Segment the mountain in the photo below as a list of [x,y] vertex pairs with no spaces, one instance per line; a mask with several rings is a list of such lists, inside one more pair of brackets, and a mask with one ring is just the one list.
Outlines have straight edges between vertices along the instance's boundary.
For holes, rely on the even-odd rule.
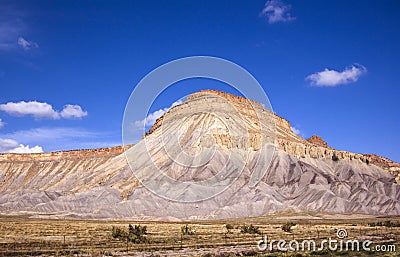
[[183,104],[173,107],[161,117],[136,145],[122,147],[33,154],[0,154],[0,214],[23,215],[59,218],[68,217],[105,219],[110,218],[126,218],[164,220],[197,219],[214,219],[257,216],[283,211],[352,214],[389,215],[400,215],[400,164],[376,155],[352,153],[331,148],[317,135],[306,140],[292,132],[290,122],[263,108],[261,104],[241,97],[217,91],[206,90],[191,94]]

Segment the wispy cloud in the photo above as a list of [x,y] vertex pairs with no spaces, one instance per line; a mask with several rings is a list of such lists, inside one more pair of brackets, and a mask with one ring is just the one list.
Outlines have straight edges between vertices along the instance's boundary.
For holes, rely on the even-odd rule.
[[[44,127],[40,128],[37,128],[25,130],[21,130],[10,133],[6,133],[0,134],[0,152],[8,152],[13,149],[18,148],[22,151],[22,146],[26,149],[34,149],[38,150],[40,146],[42,150],[51,151],[58,150],[81,149],[85,149],[116,146],[117,145],[122,145],[121,140],[117,140],[116,137],[121,137],[115,132],[100,132],[92,131],[80,128],[68,127]],[[39,146],[30,148],[29,145]]]
[[330,70],[326,68],[322,71],[314,73],[306,77],[306,80],[310,81],[311,85],[322,87],[333,87],[341,85],[355,82],[359,79],[361,75],[366,74],[367,70],[365,67],[359,64],[355,64],[346,68],[342,71]]
[[142,126],[148,127],[152,126],[159,117],[160,117],[166,112],[173,107],[183,103],[183,100],[181,99],[172,104],[171,106],[166,108],[160,109],[152,113],[148,114],[146,118],[142,120],[135,121],[134,123],[135,127],[140,128],[144,127]]
[[18,145],[19,145],[17,141],[10,139],[1,139],[0,137],[0,152],[7,152],[12,149],[18,147]]
[[44,127],[42,128],[37,128],[26,130],[22,130],[16,131],[12,133],[4,134],[1,136],[22,141],[23,142],[32,143],[44,141],[59,140],[75,138],[75,139],[88,138],[94,138],[99,137],[103,134],[94,132],[79,128],[65,127]]
[[4,128],[5,123],[3,122],[1,118],[0,119],[0,130],[3,126]]
[[[24,26],[23,22],[19,19],[13,19],[7,20],[4,18],[0,18],[0,46],[0,50],[9,50],[14,49],[17,47],[17,43],[18,37],[24,30]],[[0,10],[0,17],[1,17],[3,13]]]
[[30,50],[32,48],[38,48],[39,46],[36,42],[30,41],[27,40],[22,37],[19,37],[18,40],[18,45],[21,47],[25,50]]
[[296,19],[296,18],[292,16],[290,12],[289,12],[291,8],[291,5],[285,4],[280,0],[268,0],[265,4],[264,9],[261,11],[260,16],[263,16],[267,17],[269,23],[271,24],[281,22],[288,22]]
[[306,134],[305,136],[304,130],[303,132],[300,127],[296,125],[297,126],[291,126],[290,128],[293,133],[303,138],[305,138]]
[[296,135],[300,135],[301,133],[301,132],[298,128],[291,126],[291,128],[292,132],[296,134]]
[[9,4],[5,3],[0,6],[0,51],[9,51],[18,49],[19,47],[25,50],[27,50],[39,47],[38,43],[26,39],[26,34],[31,34],[29,28],[26,21],[27,15],[16,7],[12,5],[12,1]]
[[28,145],[19,144],[16,140],[10,139],[1,139],[0,137],[0,152],[20,153],[38,153],[43,152],[43,151],[42,147],[38,146],[31,147]]
[[21,101],[19,102],[9,102],[5,104],[0,104],[0,110],[6,112],[7,114],[19,117],[30,115],[38,119],[45,118],[49,119],[53,119],[66,118],[64,119],[81,118],[87,116],[87,111],[83,111],[79,105],[71,105],[69,104],[64,106],[64,108],[60,113],[54,110],[53,106],[45,102],[29,101],[30,102]]

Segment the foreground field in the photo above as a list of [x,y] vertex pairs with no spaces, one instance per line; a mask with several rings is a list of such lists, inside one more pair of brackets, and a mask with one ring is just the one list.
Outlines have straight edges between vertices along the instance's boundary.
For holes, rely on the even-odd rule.
[[[335,256],[339,255],[348,256],[399,256],[400,246],[400,227],[382,226],[371,226],[371,223],[383,223],[397,224],[400,220],[395,218],[331,219],[306,218],[296,216],[269,216],[256,218],[215,221],[177,222],[121,221],[31,219],[22,217],[0,217],[0,256]],[[257,242],[266,236],[270,240],[302,241],[313,239],[318,243],[325,239],[337,239],[337,229],[346,229],[348,236],[345,240],[369,240],[373,242],[370,246],[371,251],[346,251],[338,249],[334,251],[327,249],[312,251],[292,251],[286,252],[278,251],[275,243],[272,250],[260,251],[257,247]],[[112,228],[116,227],[127,230],[129,224],[147,226],[146,243],[134,243],[112,237]],[[252,224],[259,228],[260,234],[243,233],[242,226]],[[283,232],[282,225],[290,221],[296,224],[290,232]],[[181,229],[187,223],[194,233],[190,235],[183,235]],[[228,231],[225,224],[230,224],[233,228]]]

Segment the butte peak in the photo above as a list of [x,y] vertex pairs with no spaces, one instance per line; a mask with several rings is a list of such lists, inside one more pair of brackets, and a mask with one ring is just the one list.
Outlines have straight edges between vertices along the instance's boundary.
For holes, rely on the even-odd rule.
[[327,142],[322,139],[323,138],[317,135],[313,135],[313,136],[307,139],[307,141],[318,146],[319,146],[323,147],[328,148],[328,146]]

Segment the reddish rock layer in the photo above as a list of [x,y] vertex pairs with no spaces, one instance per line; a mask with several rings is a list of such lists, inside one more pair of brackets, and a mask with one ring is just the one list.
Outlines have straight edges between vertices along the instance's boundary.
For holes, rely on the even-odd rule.
[[314,135],[313,136],[307,139],[307,141],[318,146],[324,147],[328,148],[328,145],[320,136]]

